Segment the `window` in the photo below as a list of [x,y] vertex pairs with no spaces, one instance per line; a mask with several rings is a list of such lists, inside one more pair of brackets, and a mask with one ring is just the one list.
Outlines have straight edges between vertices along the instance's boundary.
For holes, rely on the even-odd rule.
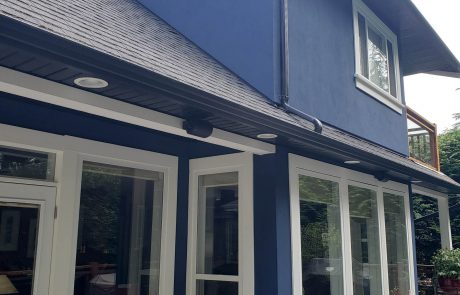
[[377,193],[373,190],[352,185],[348,186],[350,224],[352,259],[353,285],[354,294],[361,294],[376,295],[381,294],[382,284],[380,252],[379,233],[379,226],[377,202]]
[[10,177],[40,180],[49,181],[54,181],[55,154],[34,151],[9,147],[0,146],[0,176],[5,177]]
[[396,111],[402,114],[402,107],[400,91],[400,80],[398,62],[398,48],[396,35],[360,0],[354,0],[354,7],[355,54],[356,66],[356,71],[355,78],[357,87],[391,108]]
[[229,155],[190,160],[191,179],[189,217],[189,242],[187,295],[254,295],[253,276],[253,240],[252,217],[252,176],[251,155],[247,154],[233,154]]
[[81,187],[80,207],[74,291],[74,295],[95,294],[116,294],[120,293],[137,295],[146,294],[158,294],[160,281],[160,264],[163,198],[163,173],[89,162],[84,162]]
[[290,169],[291,228],[293,295],[319,294],[324,295],[352,295],[415,294],[415,284],[411,233],[412,229],[409,217],[408,185],[392,182],[381,182],[369,175],[294,155],[290,155],[289,161]]
[[309,294],[306,290],[321,290],[325,294],[332,294],[337,295],[342,294],[343,286],[342,258],[341,239],[341,230],[339,196],[339,186],[338,182],[303,175],[299,175],[299,187],[300,223],[302,274],[302,293]]

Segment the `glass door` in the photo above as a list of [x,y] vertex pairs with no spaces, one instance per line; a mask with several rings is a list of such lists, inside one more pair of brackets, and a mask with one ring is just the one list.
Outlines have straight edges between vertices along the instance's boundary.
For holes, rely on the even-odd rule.
[[52,240],[52,235],[54,219],[55,197],[55,187],[0,182],[0,294],[8,294],[31,295],[48,294]]
[[254,294],[253,281],[253,262],[252,177],[252,156],[244,153],[191,160],[190,164],[189,225],[188,286],[188,295],[250,295]]

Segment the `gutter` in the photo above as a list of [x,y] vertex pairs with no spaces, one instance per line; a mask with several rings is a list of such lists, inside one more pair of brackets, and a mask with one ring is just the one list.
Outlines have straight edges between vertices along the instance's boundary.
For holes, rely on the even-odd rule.
[[310,122],[314,125],[314,132],[321,134],[323,127],[321,121],[317,118],[301,111],[289,105],[289,44],[288,37],[289,33],[288,24],[288,0],[281,0],[281,28],[280,32],[281,38],[281,79],[281,96],[280,107],[287,112],[298,116]]

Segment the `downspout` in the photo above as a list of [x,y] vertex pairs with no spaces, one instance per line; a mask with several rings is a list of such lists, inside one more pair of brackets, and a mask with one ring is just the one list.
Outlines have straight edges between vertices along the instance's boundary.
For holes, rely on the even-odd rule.
[[317,118],[303,112],[289,105],[289,57],[288,26],[288,0],[281,0],[281,28],[280,32],[281,38],[281,78],[281,98],[280,107],[284,109],[287,112],[298,116],[310,122],[314,125],[314,132],[321,133],[323,127],[321,121]]

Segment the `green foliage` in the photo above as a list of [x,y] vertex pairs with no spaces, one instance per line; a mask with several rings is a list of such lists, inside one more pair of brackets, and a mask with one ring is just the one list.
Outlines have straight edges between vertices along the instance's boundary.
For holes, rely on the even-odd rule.
[[[460,182],[460,121],[453,128],[440,135],[439,139],[440,159],[441,171],[458,182]],[[451,219],[451,224],[453,243],[454,247],[460,247],[460,198],[450,198],[449,205],[451,209],[450,215]],[[454,118],[460,119],[460,113],[454,114]]]
[[460,279],[460,249],[456,249],[450,250],[444,249],[438,251],[432,260],[436,270],[439,277],[443,277],[454,278]]
[[441,169],[444,173],[452,178],[458,182],[460,182],[460,129],[452,129],[439,136],[439,140],[440,158]]
[[416,238],[416,255],[418,264],[430,264],[431,258],[441,246],[440,239],[440,230],[438,208],[436,200],[422,195],[414,194],[413,200],[415,232]]

